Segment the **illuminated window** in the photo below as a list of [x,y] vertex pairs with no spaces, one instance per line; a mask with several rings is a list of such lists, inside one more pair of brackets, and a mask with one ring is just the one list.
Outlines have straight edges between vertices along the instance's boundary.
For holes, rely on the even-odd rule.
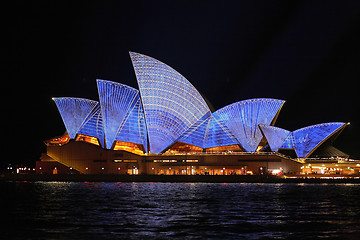
[[123,162],[137,162],[137,160],[123,160]]
[[66,135],[50,139],[45,141],[45,144],[48,146],[61,146],[69,142],[70,138],[68,134],[66,134]]
[[114,150],[122,150],[134,153],[139,155],[143,155],[144,153],[144,149],[142,145],[130,142],[116,141],[114,148]]
[[127,173],[130,175],[138,175],[139,173],[139,172],[138,168],[134,167],[135,168],[131,168],[127,170]]
[[76,141],[81,141],[93,144],[99,146],[99,142],[97,138],[85,135],[79,134],[78,134],[76,138]]
[[165,152],[165,154],[175,154],[179,153],[186,154],[191,154],[202,153],[203,149],[200,147],[195,146],[190,144],[180,142],[176,142],[170,149]]
[[240,149],[239,145],[227,145],[229,146],[224,146],[214,147],[206,149],[206,152],[209,153],[222,153],[226,152],[224,153],[238,152],[242,152],[241,147]]

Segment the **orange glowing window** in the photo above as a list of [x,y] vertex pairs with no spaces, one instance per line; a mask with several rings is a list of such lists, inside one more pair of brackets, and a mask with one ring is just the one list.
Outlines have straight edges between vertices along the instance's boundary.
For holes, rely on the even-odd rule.
[[70,138],[68,134],[65,134],[65,135],[58,137],[47,140],[45,140],[45,144],[48,146],[61,146],[69,142]]
[[204,150],[202,148],[197,146],[181,142],[176,142],[170,149],[165,152],[165,154],[169,154],[184,153],[189,154],[196,153],[200,153]]
[[132,143],[130,142],[116,141],[116,143],[114,147],[114,150],[122,150],[134,153],[139,155],[143,155],[144,154],[143,145],[141,144]]
[[78,134],[76,138],[76,141],[81,141],[93,144],[98,146],[100,145],[98,139],[94,137],[89,136],[80,134]]
[[209,153],[214,153],[231,152],[242,152],[241,147],[240,149],[239,145],[229,145],[225,146],[222,146],[210,148],[206,149],[206,152]]

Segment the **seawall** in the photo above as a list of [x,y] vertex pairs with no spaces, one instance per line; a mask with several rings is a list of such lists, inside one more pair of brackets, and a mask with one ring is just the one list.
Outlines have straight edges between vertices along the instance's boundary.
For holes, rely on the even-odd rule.
[[0,177],[0,181],[57,181],[80,182],[184,182],[223,183],[360,183],[360,179],[355,177],[334,178],[306,177],[300,177],[294,178],[274,176],[252,175],[132,175],[84,174],[7,174],[2,174]]

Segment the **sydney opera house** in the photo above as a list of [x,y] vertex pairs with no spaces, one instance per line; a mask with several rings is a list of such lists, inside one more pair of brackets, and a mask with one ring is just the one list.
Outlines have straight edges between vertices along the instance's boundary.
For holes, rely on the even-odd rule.
[[212,112],[202,96],[188,80],[171,67],[151,57],[139,53],[129,52],[137,79],[139,90],[117,82],[102,80],[96,80],[99,97],[99,101],[72,97],[53,97],[66,129],[65,135],[46,140],[47,153],[42,155],[37,171],[39,173],[50,171],[54,173],[72,171],[88,174],[137,174],[192,175],[196,174],[213,175],[283,173],[298,173],[303,170],[306,159],[323,158],[329,159],[338,158],[348,158],[346,154],[331,145],[347,124],[342,122],[323,123],[305,127],[294,131],[289,131],[275,126],[276,120],[285,101],[271,98],[259,98],[239,101]]

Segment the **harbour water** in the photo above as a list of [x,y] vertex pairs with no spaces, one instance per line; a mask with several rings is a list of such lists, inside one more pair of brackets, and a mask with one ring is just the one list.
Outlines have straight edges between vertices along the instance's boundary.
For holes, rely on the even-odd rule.
[[0,239],[127,239],[360,239],[360,184],[315,184],[291,183],[283,184],[233,183],[128,183],[62,182],[0,182],[1,213],[2,219]]

